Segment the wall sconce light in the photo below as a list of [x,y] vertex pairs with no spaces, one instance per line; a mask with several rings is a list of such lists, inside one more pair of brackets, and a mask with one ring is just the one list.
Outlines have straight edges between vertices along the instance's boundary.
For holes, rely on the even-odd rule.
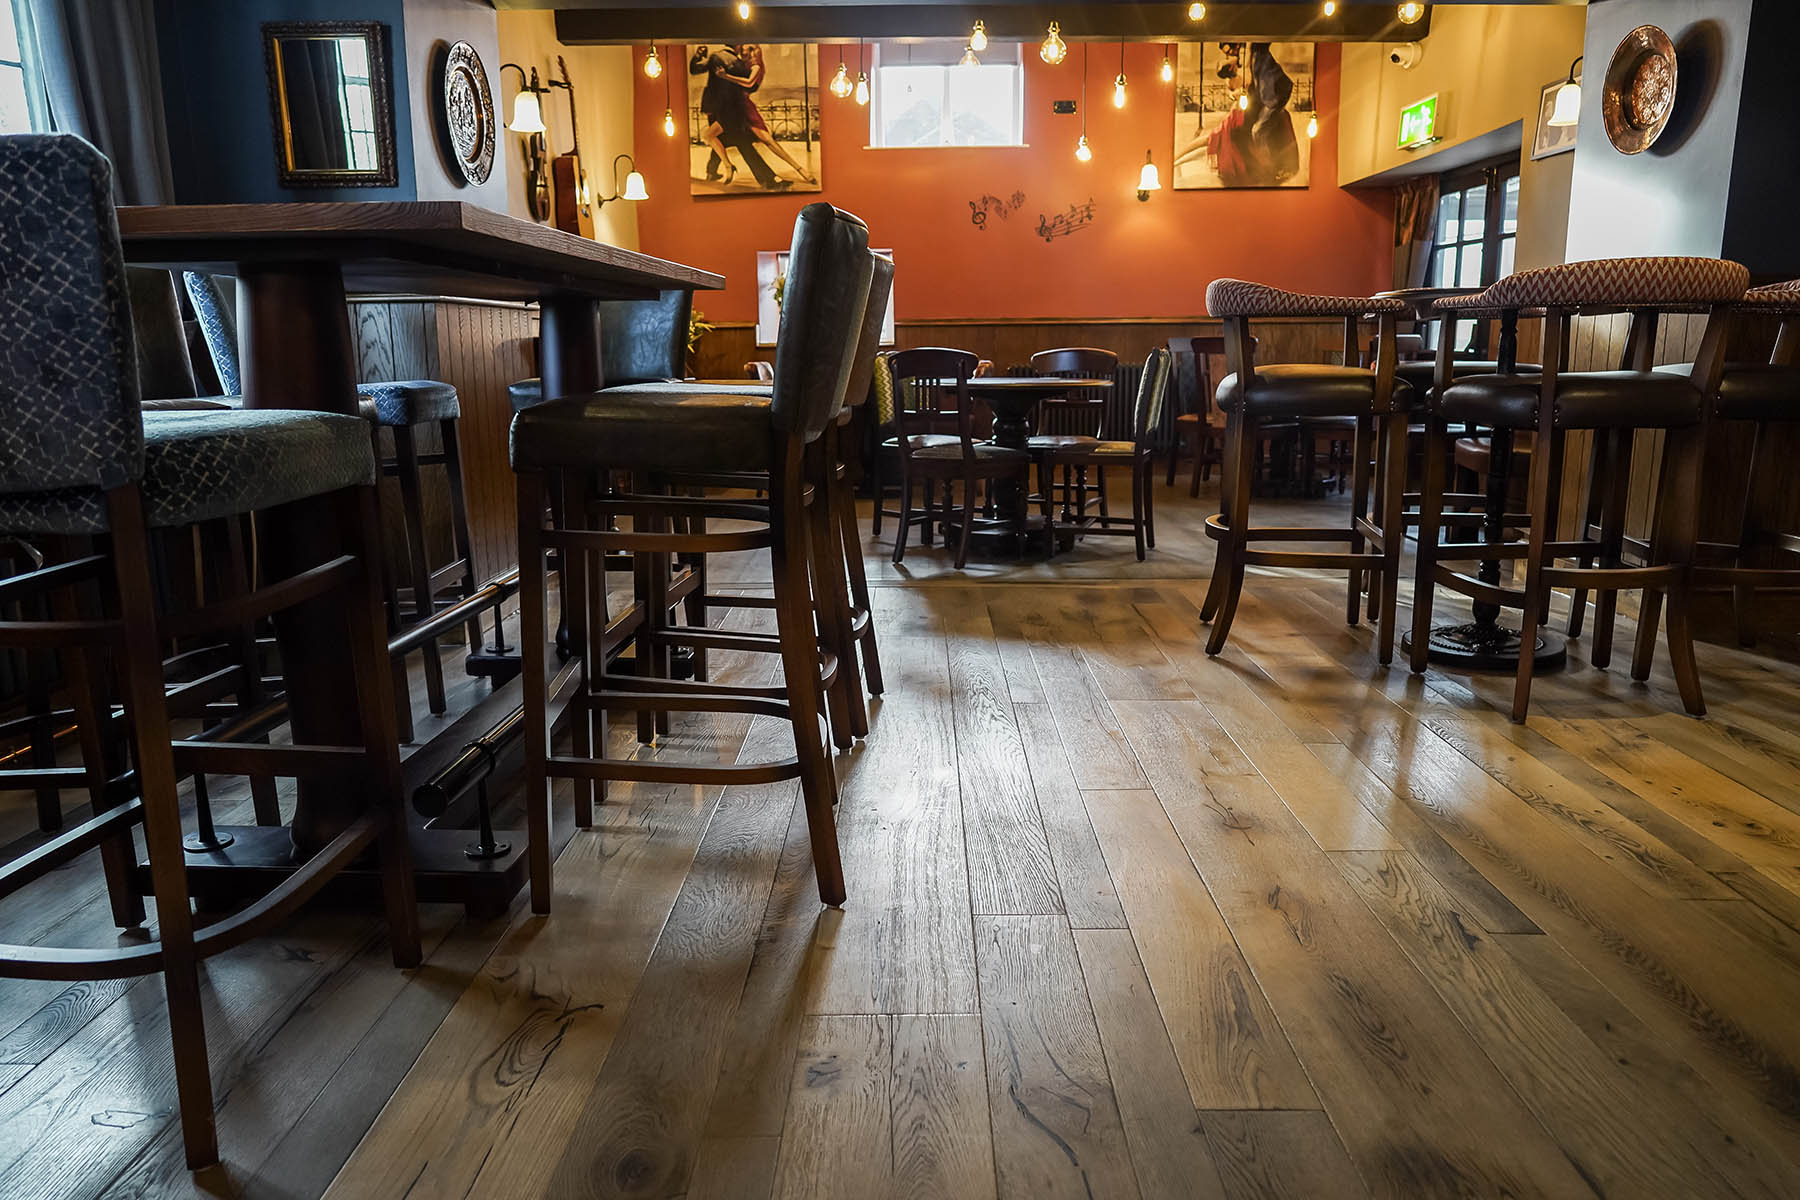
[[1153,160],[1153,152],[1147,150],[1145,163],[1141,169],[1136,194],[1139,202],[1148,202],[1150,192],[1161,190],[1160,173]]
[[540,95],[549,90],[539,82],[535,66],[528,74],[523,67],[515,63],[504,63],[500,69],[501,76],[509,66],[521,75],[521,88],[514,101],[512,122],[507,126],[508,131],[523,135],[523,181],[528,212],[535,221],[549,220],[551,200],[546,140]]
[[623,188],[614,196],[599,198],[596,202],[596,208],[613,201],[622,200],[637,202],[645,201],[649,198],[644,178],[637,170],[632,155],[628,153],[622,153],[616,156],[613,166],[615,186],[618,185],[620,163],[626,163],[630,168],[625,178]]
[[1577,71],[1585,56],[1578,58],[1572,63],[1566,80],[1555,94],[1552,113],[1545,123],[1552,127],[1567,127],[1578,125],[1582,97],[1581,88]]
[[509,67],[521,73],[521,89],[515,98],[512,119],[507,127],[510,132],[526,135],[541,135],[546,131],[539,97],[549,89],[540,84],[536,68],[532,68],[528,77],[524,68],[514,63],[503,63],[500,69],[502,73]]

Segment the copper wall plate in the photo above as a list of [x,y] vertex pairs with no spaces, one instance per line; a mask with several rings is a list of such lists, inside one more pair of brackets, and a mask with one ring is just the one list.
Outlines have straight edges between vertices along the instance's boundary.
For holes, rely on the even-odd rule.
[[453,159],[466,180],[472,184],[486,183],[490,175],[496,150],[497,132],[494,107],[487,74],[475,49],[467,43],[459,41],[452,45],[445,56],[440,96],[441,114]]
[[1643,25],[1631,31],[1617,46],[1605,75],[1602,97],[1603,123],[1610,141],[1621,153],[1632,155],[1651,148],[1663,131],[1674,108],[1677,83],[1677,59],[1669,36],[1657,26]]

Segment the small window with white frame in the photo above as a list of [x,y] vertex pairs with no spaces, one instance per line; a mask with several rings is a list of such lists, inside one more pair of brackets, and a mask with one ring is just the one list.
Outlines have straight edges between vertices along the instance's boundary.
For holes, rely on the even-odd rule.
[[28,0],[0,0],[0,133],[20,133],[48,129],[46,106],[37,84],[34,50],[31,40]]
[[978,57],[961,42],[929,41],[918,43],[879,42],[874,49],[870,144],[876,148],[915,148],[959,146],[1014,147],[1023,145],[1023,72],[1021,46],[1017,43],[993,43]]

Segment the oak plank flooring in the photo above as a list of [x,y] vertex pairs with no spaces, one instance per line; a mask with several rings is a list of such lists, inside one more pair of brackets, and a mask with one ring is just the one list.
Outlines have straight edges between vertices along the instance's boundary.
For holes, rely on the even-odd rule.
[[1042,703],[1015,703],[1014,715],[1056,871],[1067,917],[1073,928],[1125,928],[1127,923],[1080,792],[1075,783],[1050,710]]
[[891,1019],[884,1015],[837,1015],[808,1018],[792,1075],[792,1088],[773,1193],[779,1200],[886,1195],[893,1177],[890,1092],[892,1063]]
[[1229,1200],[1360,1200],[1368,1195],[1325,1113],[1314,1111],[1217,1111],[1200,1114],[1205,1133]]
[[977,1015],[907,1015],[893,1017],[891,1102],[892,1195],[923,1200],[982,1200],[995,1195],[995,1177],[981,1020]]

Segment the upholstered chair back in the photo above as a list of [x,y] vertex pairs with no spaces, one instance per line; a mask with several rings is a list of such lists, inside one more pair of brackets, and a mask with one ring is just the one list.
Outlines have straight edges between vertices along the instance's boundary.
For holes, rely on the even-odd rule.
[[1140,444],[1146,443],[1152,432],[1160,428],[1163,411],[1171,380],[1173,359],[1169,350],[1160,347],[1153,350],[1145,361],[1140,379],[1134,414],[1133,438]]
[[800,434],[808,442],[817,438],[841,406],[853,367],[874,269],[867,226],[857,217],[822,202],[804,207],[796,221],[778,340],[771,416],[777,430]]

